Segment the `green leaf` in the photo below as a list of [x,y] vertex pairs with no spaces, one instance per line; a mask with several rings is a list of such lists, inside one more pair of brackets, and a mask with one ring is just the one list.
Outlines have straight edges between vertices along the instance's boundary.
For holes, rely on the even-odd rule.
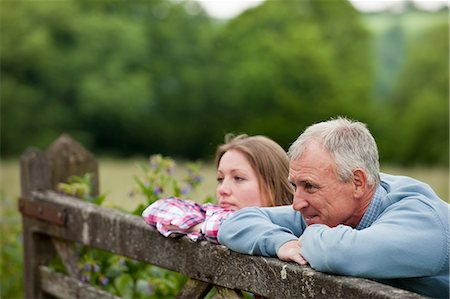
[[125,298],[131,298],[133,297],[134,289],[134,283],[133,279],[130,275],[125,273],[121,275],[114,280],[114,284],[120,295]]
[[118,263],[114,263],[110,265],[105,274],[108,278],[109,277],[113,278],[118,276],[127,271],[128,269],[126,266]]
[[142,279],[138,279],[135,286],[137,295],[140,297],[144,298],[147,296],[151,295],[152,291],[151,286],[148,281]]

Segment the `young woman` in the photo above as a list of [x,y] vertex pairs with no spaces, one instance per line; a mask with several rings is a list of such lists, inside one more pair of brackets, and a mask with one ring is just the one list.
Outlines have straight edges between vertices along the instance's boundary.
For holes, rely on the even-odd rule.
[[272,140],[264,136],[253,136],[241,135],[237,136],[227,135],[224,144],[218,146],[216,153],[215,160],[217,171],[217,183],[216,194],[218,205],[210,204],[202,205],[193,201],[171,197],[160,199],[145,209],[142,215],[144,219],[148,224],[153,226],[166,237],[173,236],[186,235],[194,241],[205,239],[217,244],[217,232],[222,221],[231,215],[235,211],[245,207],[257,206],[268,207],[292,204],[293,190],[288,178],[289,166],[288,156],[281,146]]

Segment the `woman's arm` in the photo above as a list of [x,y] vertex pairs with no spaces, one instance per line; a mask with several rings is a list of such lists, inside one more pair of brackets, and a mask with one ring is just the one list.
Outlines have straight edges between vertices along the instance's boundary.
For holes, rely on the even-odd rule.
[[192,201],[180,199],[173,197],[160,199],[149,206],[143,211],[142,215],[144,219],[149,225],[153,226],[162,234],[167,237],[174,234],[186,234],[199,232],[196,228],[197,226],[202,224],[205,220],[205,212],[200,204]]

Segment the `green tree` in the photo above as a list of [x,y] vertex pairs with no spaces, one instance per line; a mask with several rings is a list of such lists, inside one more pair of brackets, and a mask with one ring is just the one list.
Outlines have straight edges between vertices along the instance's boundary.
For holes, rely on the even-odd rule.
[[204,68],[208,61],[207,51],[210,28],[209,19],[195,2],[149,1],[136,1],[132,3],[113,1],[2,1],[0,14],[2,39],[1,49],[2,79],[1,99],[2,129],[2,154],[17,154],[29,145],[44,146],[63,132],[68,132],[89,147],[100,151],[112,148],[121,153],[152,152],[182,153],[186,151],[194,151],[196,141],[183,143],[178,148],[172,145],[180,134],[179,128],[191,128],[184,136],[188,139],[196,134],[195,127],[199,127],[200,120],[192,114],[203,112]]
[[393,158],[397,161],[404,164],[418,163],[425,164],[437,164],[448,167],[449,159],[449,117],[448,86],[449,82],[448,57],[449,49],[448,38],[449,30],[445,23],[418,36],[411,45],[410,54],[406,59],[405,66],[400,75],[400,79],[394,90],[392,108],[394,112],[393,133],[391,137],[391,143],[395,145],[395,153]]
[[388,20],[393,23],[389,29],[377,38],[376,49],[377,54],[376,57],[376,70],[377,72],[375,86],[375,95],[378,100],[385,102],[388,100],[391,95],[393,82],[396,82],[397,76],[406,55],[406,48],[407,44],[404,29],[401,24],[401,16],[392,16],[392,20]]
[[72,90],[69,86],[72,79],[65,74],[66,64],[60,50],[69,42],[63,34],[67,27],[67,20],[74,11],[72,5],[65,5],[64,9],[58,10],[58,6],[51,10],[47,2],[2,1],[0,14],[1,40],[1,104],[2,132],[1,137],[2,153],[11,153],[23,150],[24,144],[33,144],[39,146],[50,143],[55,137],[59,130],[64,130],[70,127],[74,118],[70,117],[73,106],[73,102],[70,96]]
[[267,1],[260,6],[247,11],[227,25],[215,42],[217,55],[217,73],[222,75],[218,86],[218,100],[224,108],[224,124],[231,130],[242,130],[249,133],[267,134],[286,146],[297,136],[304,127],[314,122],[340,114],[364,118],[370,102],[371,69],[369,47],[370,36],[360,22],[359,16],[347,1],[291,1]]

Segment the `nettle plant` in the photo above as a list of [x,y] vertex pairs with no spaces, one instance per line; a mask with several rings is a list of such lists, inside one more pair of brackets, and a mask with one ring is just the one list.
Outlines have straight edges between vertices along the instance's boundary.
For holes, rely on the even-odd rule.
[[[78,264],[82,281],[124,298],[162,298],[175,297],[187,279],[184,275],[100,250],[82,246],[77,246],[80,257]],[[147,163],[139,165],[143,173],[139,176],[133,176],[137,186],[130,192],[130,198],[140,194],[146,198],[146,204],[140,204],[130,213],[140,216],[143,210],[149,205],[161,198],[172,196],[185,198],[201,184],[203,178],[199,175],[201,163],[186,163],[184,167],[185,174],[181,179],[177,179],[177,165],[173,159],[159,155],[152,155]],[[77,197],[88,202],[100,205],[104,202],[105,195],[92,196],[91,179],[93,175],[87,174],[81,178],[76,176],[69,178],[68,182],[59,184],[58,190],[65,194]],[[51,263],[52,268],[58,271],[66,272],[60,260],[56,260]],[[204,202],[212,200],[209,196]]]
[[[177,169],[175,161],[173,159],[159,155],[152,155],[149,160],[149,164],[143,164],[139,165],[142,171],[143,175],[133,177],[136,183],[136,187],[128,196],[133,197],[137,194],[141,194],[145,196],[146,200],[146,204],[140,204],[132,213],[136,215],[141,215],[144,209],[149,205],[153,203],[160,198],[172,196],[177,197],[188,197],[191,192],[196,190],[203,180],[199,173],[201,169],[201,163],[192,163],[192,162],[184,164],[184,176],[180,179],[177,178]],[[207,202],[213,199],[209,197],[202,202]]]

